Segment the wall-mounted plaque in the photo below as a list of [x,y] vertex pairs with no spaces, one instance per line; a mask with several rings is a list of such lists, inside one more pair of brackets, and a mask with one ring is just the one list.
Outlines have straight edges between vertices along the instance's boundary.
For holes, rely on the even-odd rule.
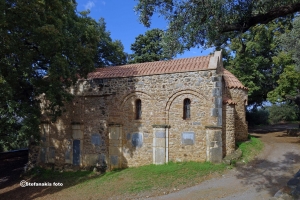
[[134,133],[133,132],[131,141],[133,146],[134,147],[141,147],[143,144],[143,138],[142,133]]
[[182,144],[185,145],[194,145],[195,141],[195,133],[193,132],[182,132]]

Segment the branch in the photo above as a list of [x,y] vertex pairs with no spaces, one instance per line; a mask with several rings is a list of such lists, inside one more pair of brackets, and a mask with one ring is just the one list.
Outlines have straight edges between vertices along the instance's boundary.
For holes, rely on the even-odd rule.
[[247,21],[239,21],[241,22],[235,24],[231,24],[225,25],[221,32],[222,33],[234,31],[239,31],[246,32],[248,29],[257,24],[266,24],[275,19],[279,17],[283,17],[289,14],[291,14],[300,11],[300,3],[294,3],[296,4],[291,4],[286,6],[282,6],[272,9],[268,12],[264,14],[260,14],[255,16],[251,16]]

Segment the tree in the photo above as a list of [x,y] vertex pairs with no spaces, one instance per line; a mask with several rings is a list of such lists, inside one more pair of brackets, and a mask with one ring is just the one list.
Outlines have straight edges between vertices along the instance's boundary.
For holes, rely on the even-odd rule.
[[[274,91],[269,92],[268,97],[270,101],[274,103],[277,102],[286,102],[290,104],[295,104],[297,108],[297,116],[300,121],[300,62],[299,55],[300,57],[299,49],[300,45],[299,41],[300,37],[299,38],[300,30],[300,18],[298,15],[293,22],[293,29],[290,31],[284,34],[280,37],[280,43],[284,50],[289,54],[290,54],[294,61],[293,65],[290,65],[285,68],[278,81],[278,87],[273,90]],[[299,126],[300,129],[300,123]]]
[[298,15],[293,22],[293,29],[289,32],[288,32],[281,36],[281,40],[280,43],[284,50],[288,52],[292,55],[292,57],[296,64],[296,68],[299,73],[300,71],[300,54],[299,50],[300,48],[300,18]]
[[0,97],[0,143],[10,149],[12,142],[21,143],[28,140],[31,135],[38,139],[40,119],[40,110],[38,98],[41,94],[45,94],[50,103],[48,108],[53,116],[53,120],[62,113],[63,102],[69,101],[72,97],[65,89],[75,83],[79,77],[85,77],[98,64],[96,58],[100,48],[99,43],[104,34],[108,40],[108,36],[102,25],[97,23],[92,19],[88,17],[86,12],[80,13],[76,12],[76,5],[74,0],[37,0],[33,1],[23,0],[8,0],[0,2],[1,11],[0,16]]
[[171,57],[166,55],[165,55],[162,44],[161,43],[162,37],[164,33],[162,30],[158,29],[153,29],[146,32],[145,35],[140,34],[140,35],[136,37],[135,42],[131,45],[131,49],[134,53],[130,55],[130,59],[129,63],[140,63],[147,62],[164,60],[171,59]]
[[298,110],[297,105],[292,102],[286,102],[282,103],[277,103],[267,107],[267,109],[269,112],[269,119],[270,123],[274,124],[283,121],[296,121],[298,116]]
[[114,41],[111,39],[110,34],[106,29],[106,24],[103,18],[102,17],[96,25],[96,27],[100,35],[101,40],[99,42],[97,48],[96,63],[96,67],[114,66],[123,65],[127,63],[127,55],[124,51],[124,47],[122,43],[118,40]]
[[135,10],[139,13],[141,22],[148,27],[150,26],[150,19],[155,12],[156,12],[165,17],[169,24],[168,29],[164,38],[170,49],[170,52],[174,54],[196,46],[207,46],[219,43],[226,43],[229,38],[233,38],[245,32],[257,24],[266,24],[275,19],[281,17],[300,11],[300,0],[263,0],[254,1],[250,0],[218,0],[214,1],[208,0],[189,0],[185,1],[169,0],[139,0],[139,2],[135,8]]
[[296,71],[296,70],[294,65],[290,65],[285,67],[284,71],[280,76],[279,80],[277,81],[278,83],[278,87],[277,87],[272,91],[268,93],[268,99],[272,102],[274,103],[279,102],[293,102],[297,105],[298,109],[298,120],[300,120],[300,73]]
[[[283,48],[284,51],[292,57],[294,62],[286,67],[283,72],[280,76],[279,80],[277,81],[278,85],[275,89],[268,94],[268,99],[272,102],[284,102],[293,103],[297,105],[298,109],[298,118],[300,121],[300,68],[299,49],[300,45],[299,41],[300,27],[300,18],[297,16],[293,22],[293,28],[291,31],[287,32],[280,37],[280,44]],[[300,123],[299,126],[300,129]]]
[[293,63],[290,54],[283,52],[281,47],[278,42],[279,37],[288,30],[290,29],[290,19],[277,19],[266,25],[257,25],[251,28],[246,32],[231,40],[231,42],[228,47],[230,48],[229,57],[225,63],[225,67],[239,78],[239,79],[245,86],[249,88],[249,95],[248,104],[252,106],[258,106],[267,100],[267,93],[274,90],[277,85],[277,81],[285,66],[289,64]]

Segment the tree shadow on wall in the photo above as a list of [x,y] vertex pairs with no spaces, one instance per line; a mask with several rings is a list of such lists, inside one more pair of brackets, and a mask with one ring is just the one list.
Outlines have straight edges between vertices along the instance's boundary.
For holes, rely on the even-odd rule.
[[[154,111],[146,107],[150,107],[150,98],[145,92],[147,91],[138,91],[142,89],[137,85],[143,85],[144,80],[140,78],[134,77],[126,77],[127,83],[127,90],[123,93],[125,94],[122,99],[122,103],[120,103],[119,111],[117,111],[121,114],[114,118],[110,117],[109,122],[115,121],[118,123],[122,124],[122,152],[120,152],[123,156],[122,158],[124,163],[122,167],[128,167],[128,162],[131,162],[130,165],[136,165],[132,162],[143,160],[143,156],[137,154],[141,153],[145,153],[145,149],[150,146],[149,141],[151,137],[152,126],[148,125],[152,121],[150,111]],[[141,157],[141,159],[134,159],[135,155],[137,157]],[[151,148],[152,146],[152,138],[151,140]]]
[[285,186],[289,179],[293,178],[297,171],[292,170],[300,161],[300,155],[293,152],[288,152],[283,155],[283,159],[280,160],[279,158],[275,161],[270,161],[262,159],[257,159],[251,162],[244,166],[237,167],[238,175],[237,173],[236,177],[241,180],[241,184],[245,186],[253,186],[257,192],[266,191],[272,196],[279,190],[284,186]]
[[[70,129],[69,135],[71,135],[71,121],[83,121],[83,125],[87,119],[87,114],[94,115],[94,113],[99,113],[103,114],[99,118],[106,120],[110,123],[113,122],[117,124],[127,124],[131,126],[130,123],[135,123],[134,127],[123,130],[122,147],[117,154],[121,156],[119,158],[122,162],[122,167],[124,168],[128,167],[128,163],[127,159],[134,157],[136,151],[140,148],[138,144],[138,138],[132,139],[132,134],[139,132],[143,132],[143,120],[135,120],[136,111],[135,107],[130,104],[126,112],[126,116],[120,115],[123,112],[114,112],[115,109],[107,110],[107,105],[112,104],[111,101],[120,97],[118,93],[113,92],[111,86],[106,82],[104,82],[95,86],[95,90],[91,90],[85,98],[96,98],[93,95],[96,90],[98,90],[97,96],[101,100],[108,102],[104,107],[102,105],[94,104],[87,108],[87,104],[83,107],[77,108],[77,104],[73,106],[76,107],[76,111],[82,111],[73,113],[71,107],[67,116],[64,112],[64,118],[69,124],[66,129]],[[89,171],[79,172],[66,172],[63,176],[60,172],[48,171],[38,176],[28,180],[27,177],[17,178],[12,181],[9,185],[4,186],[0,189],[1,199],[29,199],[49,197],[54,194],[84,182],[95,178],[99,178],[99,176],[95,177],[89,177]],[[51,183],[56,182],[63,183],[63,186],[29,187],[20,187],[20,180],[26,180],[29,182],[38,182],[36,183],[47,182]],[[129,78],[126,81],[122,80],[126,86],[126,93],[129,94],[136,91],[137,78]],[[69,134],[64,131],[60,132],[56,130],[58,139],[63,140]],[[123,147],[128,147],[128,157],[126,158],[124,155]],[[105,147],[109,148],[108,135],[104,140],[107,146]],[[141,98],[142,102],[142,110],[143,112],[143,103],[145,103],[141,96],[138,95],[133,98]],[[119,173],[122,169],[115,169],[113,173]],[[65,154],[61,153],[57,156],[64,158]],[[136,73],[134,69],[130,69],[134,75]],[[131,134],[131,138],[127,139],[127,134]],[[65,198],[72,198],[72,194],[71,194]],[[143,113],[142,117],[146,117],[146,113]],[[112,107],[116,107],[118,105],[112,105]],[[74,120],[74,116],[79,119]],[[110,112],[101,112],[105,110]],[[143,135],[143,139],[145,139],[145,135]],[[110,160],[110,157],[106,158]],[[4,167],[10,167],[9,165]],[[57,196],[53,198],[59,197]]]

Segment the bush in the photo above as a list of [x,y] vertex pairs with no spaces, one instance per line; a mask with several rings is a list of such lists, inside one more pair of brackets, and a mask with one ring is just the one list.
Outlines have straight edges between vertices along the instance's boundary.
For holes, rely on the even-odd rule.
[[293,103],[290,104],[286,103],[282,103],[280,104],[273,104],[272,106],[268,107],[269,113],[269,120],[271,124],[277,123],[283,121],[296,121],[297,119],[297,110],[298,110],[297,106]]
[[251,126],[256,125],[263,125],[268,124],[268,120],[269,114],[268,110],[260,108],[258,109],[253,109],[249,111],[248,109],[246,112],[246,120],[247,120],[249,125]]

